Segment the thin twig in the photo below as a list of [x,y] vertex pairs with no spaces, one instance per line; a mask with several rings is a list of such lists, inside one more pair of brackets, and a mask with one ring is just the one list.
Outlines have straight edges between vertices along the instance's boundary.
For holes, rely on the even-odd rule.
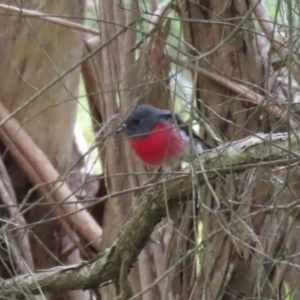
[[68,28],[80,31],[97,35],[101,35],[99,31],[74,22],[71,22],[58,17],[50,16],[48,14],[44,14],[38,11],[15,7],[10,5],[0,4],[0,9],[7,11],[11,11],[16,13],[15,16],[27,16],[42,19],[54,24],[61,25]]

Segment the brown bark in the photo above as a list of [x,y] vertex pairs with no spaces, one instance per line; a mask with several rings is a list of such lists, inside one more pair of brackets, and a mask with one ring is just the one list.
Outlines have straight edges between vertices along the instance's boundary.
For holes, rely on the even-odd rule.
[[[81,59],[82,51],[80,44],[83,38],[84,34],[71,29],[65,28],[59,25],[51,24],[39,19],[15,15],[3,13],[0,19],[1,36],[0,41],[1,45],[0,54],[0,97],[2,102],[11,112],[20,107],[29,99],[62,73]],[[72,162],[73,132],[76,115],[76,102],[73,98],[76,96],[79,78],[79,68],[59,81],[21,110],[16,117],[23,127],[45,154],[59,172],[67,170]],[[34,195],[28,199],[24,198],[31,187],[26,176],[22,173],[13,160],[5,151],[4,160],[19,202],[23,201],[23,205],[32,207],[26,215],[26,222],[32,225],[30,232],[32,254],[34,261],[34,268],[46,268],[58,264],[61,249],[66,246],[66,235],[55,220],[47,223],[47,219],[52,218],[54,214],[49,214],[49,207],[34,202],[39,198]],[[23,8],[36,10],[48,14],[84,16],[84,7],[85,1],[33,1],[21,3]],[[80,300],[86,297],[81,293],[77,293]],[[80,261],[79,254],[72,263]],[[11,5],[11,1],[1,1]],[[37,224],[42,220],[42,224]],[[65,258],[66,263],[69,258]]]

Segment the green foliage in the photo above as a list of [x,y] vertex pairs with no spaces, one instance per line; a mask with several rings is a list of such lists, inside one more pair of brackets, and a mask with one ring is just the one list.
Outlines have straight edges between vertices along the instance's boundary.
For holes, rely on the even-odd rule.
[[285,295],[284,299],[287,300],[294,300],[295,292],[292,292],[290,285],[288,282],[284,282]]
[[89,111],[85,87],[82,78],[80,78],[79,93],[78,100],[77,121],[79,124],[83,134],[88,144],[90,144],[93,142],[94,136],[92,129],[91,122],[91,117]]
[[264,4],[267,9],[271,19],[275,19],[276,12],[277,8],[279,2],[278,1],[270,0],[264,0]]
[[[84,139],[86,143],[86,152],[92,144],[94,140],[94,135],[92,127],[91,116],[89,110],[84,83],[81,77],[80,79],[79,94],[78,99],[77,122],[83,135]],[[99,162],[97,148],[90,153],[89,159],[89,168],[88,172],[97,173],[101,173],[101,167]]]

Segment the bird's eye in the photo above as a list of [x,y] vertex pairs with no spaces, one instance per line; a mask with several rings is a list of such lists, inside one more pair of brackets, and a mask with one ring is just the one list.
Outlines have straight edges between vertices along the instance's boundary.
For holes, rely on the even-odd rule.
[[136,124],[136,125],[140,123],[140,120],[136,118],[136,119],[133,120],[134,124]]

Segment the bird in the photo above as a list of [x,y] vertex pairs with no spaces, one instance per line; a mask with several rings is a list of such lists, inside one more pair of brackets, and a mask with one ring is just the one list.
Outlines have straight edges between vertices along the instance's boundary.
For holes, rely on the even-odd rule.
[[117,132],[124,132],[128,140],[131,147],[135,153],[146,165],[153,166],[164,166],[177,165],[182,161],[196,154],[202,154],[207,149],[211,149],[210,145],[197,135],[195,131],[186,123],[182,119],[180,115],[169,110],[160,109],[148,104],[136,106],[123,123],[121,127],[117,129]]

